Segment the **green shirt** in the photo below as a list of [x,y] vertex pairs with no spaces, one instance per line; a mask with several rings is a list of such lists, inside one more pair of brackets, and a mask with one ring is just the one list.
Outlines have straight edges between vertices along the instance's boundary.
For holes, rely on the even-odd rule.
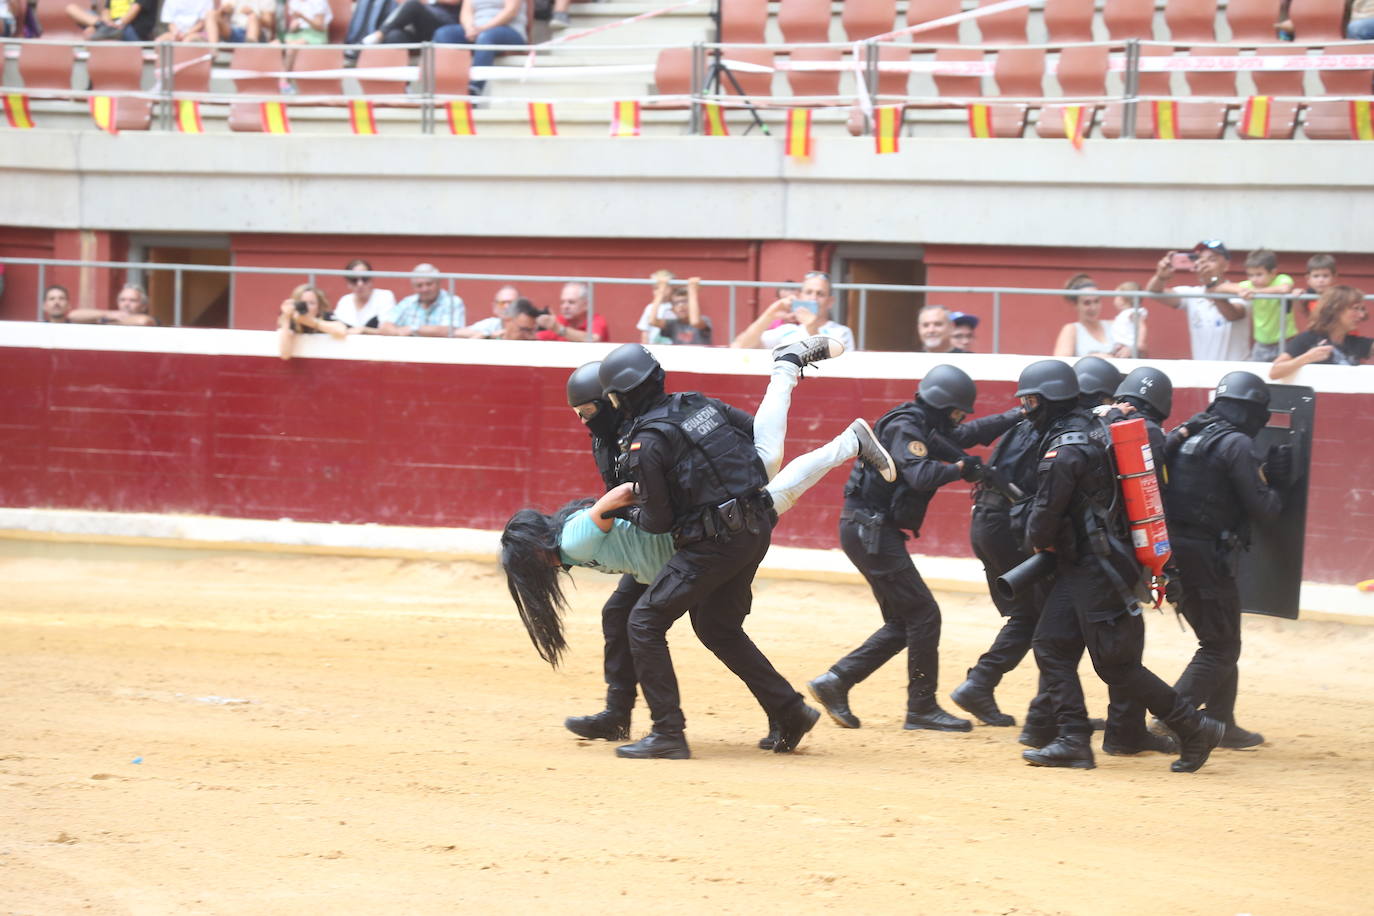
[[[1253,318],[1253,335],[1255,342],[1262,344],[1275,344],[1279,342],[1280,315],[1287,311],[1291,315],[1291,305],[1286,310],[1282,307],[1289,301],[1275,298],[1251,298],[1251,310]],[[1270,286],[1280,286],[1294,283],[1288,274],[1277,274],[1271,282]],[[1290,337],[1298,331],[1291,316],[1286,323],[1286,337]],[[1238,285],[1243,289],[1264,289],[1268,287],[1255,288],[1251,281],[1247,280]]]
[[591,517],[589,508],[572,516],[565,524],[560,535],[560,556],[565,564],[597,569],[609,573],[627,573],[643,584],[651,584],[675,552],[671,534],[651,534],[622,519],[613,519],[610,532],[602,532]]

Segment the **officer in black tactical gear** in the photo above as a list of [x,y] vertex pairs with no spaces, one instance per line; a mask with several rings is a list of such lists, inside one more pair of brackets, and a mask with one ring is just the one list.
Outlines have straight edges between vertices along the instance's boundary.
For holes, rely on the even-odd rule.
[[1078,383],[1074,371],[1058,360],[1042,360],[1027,367],[1021,374],[1017,392],[1027,413],[1045,432],[1044,452],[1038,466],[1039,483],[1028,520],[1028,545],[1036,552],[1053,551],[1057,558],[1056,577],[1036,629],[1032,647],[1055,710],[1058,737],[1044,748],[1024,750],[1023,758],[1033,765],[1087,769],[1095,766],[1089,740],[1091,730],[1076,669],[1085,646],[1099,677],[1122,694],[1139,700],[1174,730],[1181,743],[1181,757],[1170,766],[1177,773],[1200,769],[1223,734],[1223,725],[1206,717],[1141,664],[1145,633],[1135,592],[1142,579],[1125,524],[1105,425],[1078,406]]
[[[632,710],[636,697],[637,685],[627,626],[630,612],[647,587],[626,573],[621,579],[603,607],[601,616],[604,645],[604,675],[607,686],[606,709],[592,715],[567,717],[565,727],[578,736],[589,739],[628,740]],[[598,470],[608,491],[623,482],[618,476],[617,458],[619,453],[618,430],[622,415],[605,399],[599,378],[600,360],[583,365],[572,372],[567,383],[568,404],[576,413],[590,434],[592,454]]]
[[1177,606],[1198,637],[1199,647],[1174,689],[1206,710],[1208,716],[1226,725],[1221,746],[1234,749],[1258,746],[1264,738],[1237,725],[1235,718],[1241,636],[1241,604],[1236,579],[1238,552],[1249,545],[1251,522],[1276,519],[1281,509],[1280,491],[1290,485],[1293,466],[1290,446],[1274,447],[1262,466],[1252,453],[1253,439],[1268,421],[1270,392],[1265,382],[1251,372],[1237,371],[1222,377],[1211,405],[1171,434],[1166,449],[1169,472],[1167,499],[1170,536],[1182,594]]
[[637,483],[640,495],[632,520],[648,533],[672,532],[676,551],[630,613],[629,634],[637,675],[653,719],[653,729],[647,737],[616,749],[621,758],[689,758],[677,683],[665,634],[678,617],[690,612],[693,628],[704,645],[747,685],[778,730],[774,753],[792,752],[820,717],[774,668],[741,627],[751,608],[753,577],[768,548],[776,518],[764,486],[768,479],[753,443],[753,417],[722,402],[694,392],[665,394],[663,371],[646,347],[626,343],[605,356],[598,376],[608,398],[631,422],[623,440],[624,477]]
[[938,488],[959,478],[977,482],[984,472],[977,458],[965,457],[951,463],[936,459],[935,453],[990,443],[1020,419],[1019,409],[965,424],[962,419],[973,410],[976,394],[975,382],[963,371],[951,365],[934,366],[921,382],[913,401],[896,406],[874,425],[876,435],[898,464],[897,482],[889,483],[863,465],[857,463],[846,485],[840,524],[841,546],[875,592],[884,623],[864,644],[832,665],[828,672],[808,683],[810,691],[841,727],[857,728],[861,723],[849,708],[848,691],[905,648],[908,652],[908,690],[905,728],[968,732],[972,723],[942,711],[936,700],[941,619],[939,607],[915,567],[906,548],[907,530],[917,537],[929,503]]
[[1111,403],[1124,376],[1116,367],[1105,359],[1095,356],[1085,356],[1078,360],[1073,367],[1079,385],[1081,406],[1090,410],[1100,405]]

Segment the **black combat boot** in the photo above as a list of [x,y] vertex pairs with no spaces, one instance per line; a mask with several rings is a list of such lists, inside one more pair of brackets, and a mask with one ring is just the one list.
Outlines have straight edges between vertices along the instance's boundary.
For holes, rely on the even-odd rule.
[[927,730],[967,732],[973,730],[971,721],[953,716],[941,709],[936,702],[934,696],[918,699],[907,712],[904,729],[909,730]]
[[1039,726],[1033,725],[1028,722],[1023,728],[1018,740],[1024,746],[1037,749],[1042,748],[1054,741],[1058,734],[1057,727],[1053,724]]
[[796,708],[780,717],[778,723],[778,737],[773,747],[774,753],[789,753],[795,750],[805,736],[815,725],[820,717],[819,711],[801,702]]
[[849,709],[848,694],[851,686],[833,672],[828,672],[807,683],[808,689],[813,697],[840,727],[856,729],[860,727],[860,719]]
[[631,715],[629,710],[617,710],[607,709],[595,714],[586,716],[567,717],[564,724],[567,729],[580,737],[588,739],[625,740],[629,738]]
[[1170,765],[1173,772],[1195,772],[1205,764],[1211,752],[1221,743],[1227,728],[1221,723],[1202,714],[1198,714],[1196,723],[1190,727],[1180,724],[1175,726],[1175,730],[1179,737],[1180,747],[1180,757]]
[[683,735],[668,735],[652,732],[650,734],[636,742],[618,747],[615,752],[618,757],[635,759],[689,759],[691,755],[688,745]]
[[1130,739],[1118,740],[1104,738],[1102,748],[1104,753],[1114,756],[1129,756],[1141,753],[1150,752],[1173,754],[1178,752],[1178,747],[1174,739],[1167,735],[1156,735],[1146,731],[1140,735]]
[[770,715],[769,720],[769,730],[765,737],[761,738],[758,742],[758,747],[763,750],[772,750],[776,744],[778,739],[780,730],[776,721]]
[[1220,744],[1221,747],[1229,749],[1246,749],[1256,747],[1264,743],[1264,738],[1262,734],[1249,731],[1233,723],[1226,725],[1224,736]]
[[1060,736],[1042,748],[1024,750],[1021,755],[1026,762],[1034,766],[1085,769],[1095,768],[1095,763],[1088,735],[1072,734]]
[[969,669],[968,678],[951,693],[950,698],[958,706],[975,717],[988,726],[1003,727],[1011,727],[1015,725],[1014,717],[1002,712],[996,703],[992,685],[988,685],[977,673],[977,669]]

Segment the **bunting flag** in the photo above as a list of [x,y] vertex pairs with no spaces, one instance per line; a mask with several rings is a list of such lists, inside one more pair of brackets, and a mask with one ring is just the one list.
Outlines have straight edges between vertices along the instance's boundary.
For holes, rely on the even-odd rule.
[[1154,134],[1156,139],[1178,139],[1178,109],[1175,100],[1155,100],[1152,105],[1154,121]]
[[118,135],[117,118],[117,99],[111,96],[97,95],[89,98],[89,107],[93,120],[98,128],[112,135]]
[[728,136],[729,132],[721,105],[708,103],[703,106],[706,135],[711,136]]
[[27,97],[23,95],[10,93],[4,95],[4,107],[9,127],[20,129],[30,129],[35,126],[31,116],[29,101]]
[[1066,137],[1071,143],[1074,149],[1081,152],[1088,119],[1084,105],[1070,105],[1064,107],[1062,114],[1064,131]]
[[1252,96],[1247,99],[1243,109],[1239,126],[1239,131],[1244,137],[1266,139],[1269,135],[1270,113],[1270,106],[1271,98],[1267,96]]
[[641,135],[641,118],[640,103],[636,101],[618,101],[613,103],[613,107],[610,136],[614,138],[623,137],[636,137]]
[[874,109],[875,142],[877,154],[895,153],[899,151],[899,132],[902,116],[902,106],[898,105],[879,106]]
[[471,102],[458,100],[447,103],[447,116],[451,134],[458,136],[475,136],[476,132]]
[[992,138],[991,111],[987,104],[974,103],[969,105],[968,116],[970,135],[976,138]]
[[787,131],[785,143],[786,155],[792,158],[802,160],[810,159],[812,155],[812,137],[811,132],[812,114],[811,110],[795,108],[788,111],[787,122]]
[[287,134],[291,132],[290,124],[285,103],[279,102],[262,102],[260,109],[262,130],[267,133],[276,134]]
[[354,99],[349,101],[350,119],[350,124],[352,131],[355,135],[376,135],[378,132],[373,105],[370,101],[363,99]]
[[204,133],[198,101],[181,99],[177,101],[176,116],[177,125],[179,132],[189,134],[200,134]]
[[533,136],[557,136],[557,130],[552,103],[544,102],[530,102],[528,106],[529,120]]
[[1371,102],[1355,100],[1350,102],[1351,135],[1353,139],[1366,140],[1374,140],[1374,118],[1371,114]]

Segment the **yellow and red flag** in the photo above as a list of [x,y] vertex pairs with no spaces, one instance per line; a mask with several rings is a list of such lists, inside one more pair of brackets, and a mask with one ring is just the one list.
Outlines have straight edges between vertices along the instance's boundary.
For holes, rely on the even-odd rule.
[[117,118],[117,99],[110,96],[98,95],[90,97],[89,106],[93,120],[98,128],[112,135],[118,135]]
[[711,136],[729,136],[729,131],[721,105],[708,103],[703,105],[703,109],[706,135]]
[[1152,104],[1154,123],[1154,134],[1157,139],[1178,139],[1178,105],[1174,100],[1165,99],[1163,100],[1155,100]]
[[352,131],[355,135],[375,135],[379,133],[377,127],[373,105],[370,101],[363,99],[352,99],[349,104],[350,116],[350,124]]
[[874,110],[875,146],[877,154],[895,153],[899,151],[899,133],[902,117],[902,105],[893,105],[891,106],[878,106]]
[[260,109],[262,130],[267,133],[276,134],[287,134],[291,132],[290,124],[286,104],[281,102],[270,102],[262,102]]
[[812,113],[809,109],[801,109],[795,108],[788,111],[785,145],[786,155],[791,158],[803,160],[810,159],[812,155],[812,137],[811,133]]
[[612,106],[611,137],[636,137],[641,135],[641,110],[639,101],[615,101]]
[[1366,140],[1374,140],[1374,118],[1371,114],[1371,103],[1367,101],[1355,100],[1350,102],[1351,135],[1353,139]]
[[974,103],[969,105],[968,116],[970,135],[976,138],[992,138],[991,113],[990,107],[986,104]]
[[1066,137],[1071,143],[1074,149],[1081,151],[1083,147],[1084,135],[1086,131],[1088,118],[1085,106],[1081,105],[1070,105],[1064,107],[1062,114],[1064,132]]
[[1252,96],[1247,99],[1243,109],[1239,126],[1239,132],[1244,136],[1251,138],[1267,138],[1269,134],[1271,98],[1267,96]]
[[544,102],[530,102],[528,106],[529,118],[532,134],[536,136],[557,136],[557,130],[553,107],[552,103]]
[[10,127],[20,129],[30,129],[35,126],[31,116],[28,97],[18,94],[10,93],[3,96],[6,117]]
[[450,101],[447,106],[447,116],[451,134],[461,136],[475,136],[476,132],[471,102],[466,101]]
[[200,134],[204,133],[203,123],[201,119],[198,101],[182,99],[177,101],[176,114],[177,125],[179,132],[190,134]]

